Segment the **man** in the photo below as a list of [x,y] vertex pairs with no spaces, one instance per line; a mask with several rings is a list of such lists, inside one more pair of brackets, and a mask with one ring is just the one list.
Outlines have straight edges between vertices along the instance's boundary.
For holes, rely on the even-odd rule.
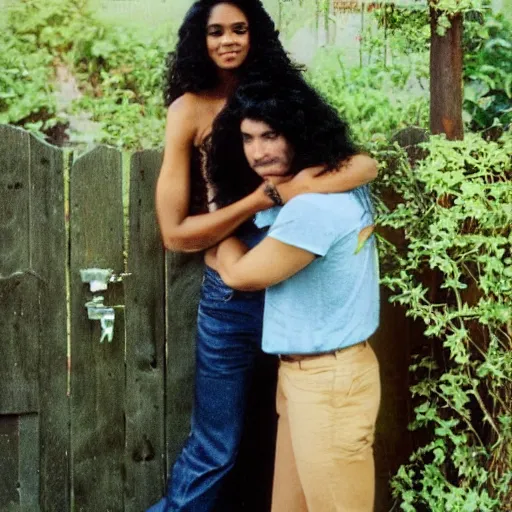
[[[225,283],[235,289],[248,291],[266,289],[263,332],[263,351],[280,356],[277,404],[279,419],[272,510],[276,512],[367,512],[373,510],[374,486],[373,435],[380,400],[379,363],[366,339],[377,329],[379,308],[378,267],[375,240],[371,235],[372,215],[368,191],[364,189],[334,194],[305,194],[294,198],[281,208],[257,213],[256,225],[270,227],[264,240],[250,250],[236,237],[226,238],[210,256]],[[337,168],[355,152],[344,126],[329,106],[320,101],[313,102],[299,91],[277,90],[263,84],[256,84],[239,90],[216,124],[212,176],[218,164],[227,172],[232,168],[232,199],[248,190],[236,191],[238,184],[248,183],[247,171],[277,183],[289,179],[303,166],[327,162],[327,167]]]

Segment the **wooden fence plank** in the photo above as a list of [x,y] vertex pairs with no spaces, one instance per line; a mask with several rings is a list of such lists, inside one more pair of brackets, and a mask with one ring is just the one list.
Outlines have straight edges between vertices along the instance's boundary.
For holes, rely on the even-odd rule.
[[410,362],[410,352],[414,339],[414,328],[413,321],[405,316],[403,308],[391,305],[387,300],[391,293],[382,287],[381,314],[381,322],[378,330],[370,340],[379,361],[381,384],[381,403],[377,422],[374,448],[376,471],[376,493],[375,512],[386,512],[391,509],[392,502],[389,483],[390,479],[396,472],[401,464],[406,463],[412,450],[412,435],[407,427],[410,421],[410,399],[408,369]]
[[131,161],[128,271],[131,275],[125,279],[126,308],[126,385],[127,389],[126,404],[126,480],[125,511],[138,512],[144,510],[161,496],[165,482],[164,383],[165,360],[164,347],[165,326],[164,255],[155,215],[154,196],[155,185],[161,161],[161,153],[156,151],[146,151],[134,154]]
[[40,279],[32,266],[31,255],[32,235],[30,227],[31,212],[30,205],[31,173],[29,153],[30,135],[22,130],[6,126],[0,126],[0,302],[2,306],[2,313],[0,317],[0,339],[2,346],[2,356],[0,360],[0,374],[2,378],[0,389],[0,414],[10,414],[37,411],[38,405],[37,370],[39,333],[38,298]]
[[200,286],[203,266],[203,253],[193,255],[173,253],[167,256],[167,343],[166,420],[167,449],[169,466],[173,464],[182,447],[190,431],[190,420],[193,396],[193,380],[195,369],[195,340],[197,313]]
[[39,501],[39,471],[40,449],[39,422],[39,417],[37,414],[21,415],[19,421],[19,489],[21,510],[24,512],[37,512],[40,510]]
[[[78,270],[91,267],[111,268],[118,273],[123,271],[123,220],[121,155],[118,151],[104,147],[99,147],[77,159],[72,167],[70,179],[70,224],[71,260],[70,271],[71,293],[71,456],[73,509],[79,511],[104,511],[117,512],[123,510],[124,443],[125,439],[124,426],[125,379],[124,364],[124,321],[122,309],[116,309],[116,315],[113,341],[101,343],[99,321],[88,320],[84,303],[92,298],[87,285],[81,283]],[[106,305],[121,305],[123,297],[122,284],[110,284],[107,292],[103,293]]]
[[0,125],[0,276],[6,277],[16,272],[30,269],[29,217],[30,169],[29,161],[30,153],[29,147],[30,141],[30,135],[25,131],[5,125]]
[[30,228],[32,235],[31,257],[33,266],[42,281],[40,300],[41,308],[41,331],[39,351],[39,423],[41,436],[40,485],[41,494],[40,501],[42,509],[46,511],[65,512],[69,511],[69,473],[68,466],[69,438],[69,400],[67,394],[67,299],[66,295],[67,247],[67,237],[65,217],[64,176],[64,152],[32,137],[30,145],[31,187],[30,207],[31,211]]
[[32,274],[23,274],[18,277],[14,277],[5,281],[0,281],[0,303],[2,307],[0,318],[1,351],[0,364],[0,373],[2,380],[0,387],[0,414],[17,414],[38,411],[38,362],[40,306],[38,298],[40,285],[39,278]]
[[16,512],[20,511],[19,495],[17,488],[19,460],[19,441],[18,420],[18,416],[0,416],[0,483],[0,510],[3,512]]

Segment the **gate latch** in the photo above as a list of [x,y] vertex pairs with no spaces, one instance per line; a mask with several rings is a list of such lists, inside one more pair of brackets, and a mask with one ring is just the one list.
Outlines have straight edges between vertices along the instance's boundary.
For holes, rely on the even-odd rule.
[[115,274],[113,269],[88,268],[86,269],[81,269],[80,272],[81,279],[83,283],[88,283],[90,287],[91,292],[103,291],[107,289],[109,283],[119,282],[122,281],[124,277],[131,275],[130,273],[125,273]]
[[104,296],[95,296],[92,300],[85,303],[88,313],[88,318],[91,320],[100,320],[101,332],[100,343],[103,343],[105,338],[106,338],[108,342],[112,342],[114,331],[115,312],[113,307],[104,306]]

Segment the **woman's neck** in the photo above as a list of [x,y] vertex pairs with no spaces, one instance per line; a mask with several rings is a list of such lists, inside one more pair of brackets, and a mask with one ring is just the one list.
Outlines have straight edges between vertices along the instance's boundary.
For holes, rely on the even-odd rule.
[[238,78],[234,72],[230,70],[218,70],[218,74],[219,80],[218,84],[215,88],[215,95],[224,98],[228,98],[233,94],[237,87],[239,82]]

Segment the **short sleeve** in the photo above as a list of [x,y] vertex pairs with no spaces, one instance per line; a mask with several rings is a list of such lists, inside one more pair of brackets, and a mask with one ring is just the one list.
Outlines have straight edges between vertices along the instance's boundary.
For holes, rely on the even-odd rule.
[[337,237],[337,232],[329,215],[328,209],[321,207],[311,200],[308,200],[308,195],[302,195],[294,198],[283,207],[269,231],[268,236],[286,244],[297,247],[319,256],[324,256],[335,241]]

